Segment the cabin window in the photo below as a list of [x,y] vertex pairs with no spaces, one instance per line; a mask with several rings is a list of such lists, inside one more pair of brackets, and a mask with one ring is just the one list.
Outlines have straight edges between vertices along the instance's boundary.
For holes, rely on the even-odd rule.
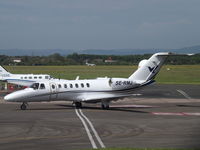
[[64,84],[64,88],[67,88],[67,84]]
[[75,84],[75,87],[78,88],[79,87],[78,84]]
[[32,79],[32,77],[29,77],[29,79]]
[[42,79],[42,76],[39,76],[39,79]]
[[70,84],[70,88],[73,88],[73,86],[74,85]]
[[61,84],[58,84],[58,87],[61,88],[62,88]]
[[23,77],[20,78],[23,79]]
[[84,84],[82,83],[81,82],[81,87],[84,88]]
[[86,85],[89,89],[90,85],[88,82]]
[[38,89],[39,85],[39,83],[35,83],[30,86],[30,87],[34,89],[34,90]]
[[49,77],[47,76],[45,76],[45,79],[49,79]]
[[23,77],[26,79],[27,79],[27,77]]
[[37,76],[34,76],[34,79],[37,79]]
[[45,85],[44,84],[40,84],[40,89],[45,89]]
[[52,86],[52,89],[55,89],[55,85],[52,84],[51,88]]

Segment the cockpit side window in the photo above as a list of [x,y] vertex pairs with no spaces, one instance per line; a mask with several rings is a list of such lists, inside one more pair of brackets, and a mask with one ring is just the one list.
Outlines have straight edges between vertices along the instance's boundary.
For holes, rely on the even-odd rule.
[[30,86],[30,87],[34,89],[34,90],[38,89],[39,85],[39,83],[35,83]]
[[40,89],[45,89],[45,85],[43,83],[41,84],[40,85]]

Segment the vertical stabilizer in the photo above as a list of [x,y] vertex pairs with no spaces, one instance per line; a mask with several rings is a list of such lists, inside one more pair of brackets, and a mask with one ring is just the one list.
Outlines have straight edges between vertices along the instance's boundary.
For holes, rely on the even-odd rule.
[[7,77],[11,75],[6,69],[1,66],[0,67],[0,76],[3,80],[3,77]]
[[166,59],[171,53],[167,53],[169,52],[165,53],[157,53],[151,56],[148,60],[144,60],[140,61],[138,68],[129,78],[131,80],[138,81],[136,82],[141,82],[141,83],[146,81],[151,80],[154,78],[155,78],[156,74],[157,74],[164,63]]

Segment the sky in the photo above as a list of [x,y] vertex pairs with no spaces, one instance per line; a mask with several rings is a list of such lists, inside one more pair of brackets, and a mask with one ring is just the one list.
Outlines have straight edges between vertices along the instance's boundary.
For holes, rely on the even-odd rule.
[[79,49],[125,49],[129,48],[133,49],[158,48],[180,48],[189,46],[200,45],[200,0],[0,0],[0,49]]

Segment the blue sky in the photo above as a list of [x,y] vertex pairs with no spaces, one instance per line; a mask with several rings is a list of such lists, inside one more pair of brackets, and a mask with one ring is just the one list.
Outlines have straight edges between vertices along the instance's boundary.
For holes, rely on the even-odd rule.
[[0,49],[10,49],[14,48],[25,49],[100,49],[146,48],[179,48],[196,45],[200,45],[200,0],[0,0]]

